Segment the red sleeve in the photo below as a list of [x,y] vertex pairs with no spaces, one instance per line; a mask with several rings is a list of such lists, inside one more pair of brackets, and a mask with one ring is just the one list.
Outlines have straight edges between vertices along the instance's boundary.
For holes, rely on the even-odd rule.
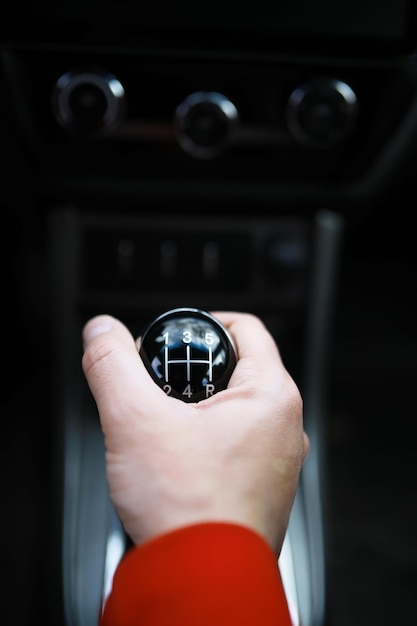
[[204,523],[176,530],[154,539],[139,547],[132,548],[122,560],[115,574],[112,591],[107,600],[100,626],[213,626],[230,625],[249,626],[292,626],[276,556],[263,538],[251,530],[241,526],[227,523]]

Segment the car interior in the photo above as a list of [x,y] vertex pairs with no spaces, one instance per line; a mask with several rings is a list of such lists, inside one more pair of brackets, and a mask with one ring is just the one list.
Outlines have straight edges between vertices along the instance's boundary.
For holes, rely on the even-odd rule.
[[194,7],[182,0],[149,4],[111,0],[40,0],[36,3],[4,5],[0,21],[0,97],[2,266],[4,298],[2,339],[4,348],[2,411],[4,430],[2,461],[3,623],[25,626],[37,621],[53,626],[95,626],[115,570],[130,544],[109,499],[104,466],[104,444],[96,409],[81,370],[82,326],[93,314],[108,313],[119,317],[137,337],[158,314],[180,307],[251,312],[259,316],[274,336],[286,366],[301,390],[310,445],[278,563],[294,626],[378,626],[415,623],[417,572],[417,508],[413,471],[416,356],[414,218],[415,172],[417,165],[417,10],[412,0],[302,0],[249,3],[216,0]]

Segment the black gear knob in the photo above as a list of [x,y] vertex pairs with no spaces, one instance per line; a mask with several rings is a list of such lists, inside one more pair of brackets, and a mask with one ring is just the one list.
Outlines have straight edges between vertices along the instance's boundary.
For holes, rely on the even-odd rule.
[[237,361],[236,350],[232,338],[222,324],[209,313],[196,308],[176,308],[161,314],[148,326],[143,334],[139,353],[153,380],[169,395],[187,402],[198,402],[226,388]]

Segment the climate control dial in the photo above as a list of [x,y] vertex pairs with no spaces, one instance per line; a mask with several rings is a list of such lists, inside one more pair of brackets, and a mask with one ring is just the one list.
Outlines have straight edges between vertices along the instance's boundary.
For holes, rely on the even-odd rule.
[[358,112],[358,103],[356,95],[352,88],[343,81],[332,78],[321,77],[310,80],[296,87],[289,97],[286,109],[287,124],[290,132],[297,141],[306,147],[317,148],[327,148],[335,146],[350,135],[354,128]]
[[118,126],[124,116],[125,104],[125,91],[119,80],[112,74],[103,70],[71,70],[61,75],[55,85],[52,96],[53,111],[56,119],[64,130],[72,132],[90,133],[103,132],[111,132]]
[[202,91],[191,94],[177,107],[174,117],[174,131],[178,142],[184,151],[195,157],[202,158],[212,158],[220,154],[232,143],[238,124],[238,112],[236,106],[225,96],[216,92]]

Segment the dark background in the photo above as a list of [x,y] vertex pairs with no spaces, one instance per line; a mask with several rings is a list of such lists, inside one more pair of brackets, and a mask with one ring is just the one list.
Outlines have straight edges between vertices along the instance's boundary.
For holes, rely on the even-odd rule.
[[329,576],[328,581],[329,625],[415,624],[415,590],[417,582],[417,542],[415,532],[417,517],[415,482],[415,396],[417,339],[415,325],[416,310],[415,297],[416,265],[413,240],[413,217],[411,212],[397,218],[396,209],[407,201],[399,192],[390,198],[346,238],[340,277],[339,295],[333,335],[327,426]]
[[[78,151],[78,144],[64,139],[44,110],[54,78],[74,60],[78,62],[109,31],[79,26],[61,32],[77,38],[77,50],[58,48],[56,21],[40,32],[16,13],[13,28],[0,24],[2,51],[19,50],[9,69],[19,88],[13,94],[2,65],[0,192],[2,319],[1,340],[3,359],[0,405],[3,433],[0,466],[3,511],[1,525],[3,590],[1,611],[5,625],[27,626],[37,619],[45,625],[51,601],[51,586],[60,573],[51,569],[51,546],[56,546],[55,492],[56,476],[54,389],[56,339],[49,282],[47,216],[54,204],[70,201],[101,211],[105,205],[115,215],[126,200],[155,214],[153,209],[176,211],[181,200],[171,201],[170,189],[186,190],[188,202],[210,199],[214,180],[229,199],[249,182],[251,198],[259,199],[260,210],[252,213],[254,224],[262,209],[310,217],[320,207],[342,214],[346,220],[330,336],[324,440],[325,466],[324,500],[328,606],[326,626],[385,626],[416,624],[417,548],[417,512],[415,478],[415,392],[417,371],[415,221],[416,124],[407,115],[417,88],[416,73],[411,56],[417,36],[411,19],[406,60],[403,41],[397,46],[382,40],[372,48],[353,38],[335,43],[287,37],[283,56],[268,57],[253,90],[248,87],[259,72],[258,59],[247,58],[239,38],[235,47],[245,60],[241,90],[250,99],[272,72],[287,86],[318,72],[340,73],[359,90],[363,117],[347,150],[312,154],[285,139],[277,166],[267,153],[254,156],[248,151],[221,162],[208,163],[205,170],[176,151],[148,147],[136,157],[134,150],[90,149]],[[157,70],[157,104],[176,101],[173,94],[195,41],[190,37],[186,56],[176,62],[170,52],[165,63],[174,76],[166,92],[163,87],[164,68]],[[118,65],[136,88],[134,97],[140,103],[147,88],[156,81],[145,53],[145,83],[137,83],[135,44],[129,39],[131,55]],[[37,52],[36,37],[52,40],[52,47]],[[200,78],[201,67],[209,67],[214,58],[202,64],[198,54],[193,71]],[[222,63],[204,72],[210,79],[225,70]],[[249,216],[244,209],[230,212],[234,220]],[[285,57],[299,45],[306,56]],[[110,48],[117,43],[109,41],[103,58],[114,60]],[[157,35],[147,42],[156,49],[161,42]],[[395,69],[405,61],[405,78]],[[349,55],[332,56],[343,48]]]

